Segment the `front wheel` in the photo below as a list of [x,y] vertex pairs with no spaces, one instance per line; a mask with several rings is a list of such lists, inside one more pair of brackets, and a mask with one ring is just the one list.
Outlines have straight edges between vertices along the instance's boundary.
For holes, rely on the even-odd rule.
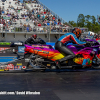
[[96,57],[94,57],[92,61],[92,68],[99,69],[100,69],[100,63],[98,63],[98,61]]
[[92,65],[92,68],[96,69],[100,69],[100,65]]

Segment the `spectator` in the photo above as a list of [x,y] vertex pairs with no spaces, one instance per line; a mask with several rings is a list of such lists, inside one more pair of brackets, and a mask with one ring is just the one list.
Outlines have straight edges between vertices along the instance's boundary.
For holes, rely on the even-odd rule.
[[22,23],[20,23],[19,29],[22,33],[23,24],[22,26]]
[[46,29],[44,25],[43,30],[43,32],[46,32]]
[[33,28],[33,32],[36,32],[36,28],[34,26]]
[[[25,1],[25,2],[30,4],[31,8],[30,7],[31,11],[30,12],[25,8],[23,4],[21,5],[22,7],[19,7],[20,3],[19,0],[17,3],[17,0],[14,1],[16,1],[15,3],[17,7],[16,9],[15,6],[11,4],[11,6],[10,4],[6,10],[5,8],[5,4],[1,10],[0,8],[2,14],[6,14],[7,16],[11,17],[11,21],[8,21],[8,26],[12,25],[11,24],[11,22],[17,22],[19,19],[19,15],[18,10],[20,10],[20,13],[23,7],[23,12],[22,11],[21,16],[23,21],[21,22],[25,21],[29,22],[33,22],[34,25],[37,26],[41,27],[41,25],[38,21],[38,19],[42,21],[40,22],[43,22],[43,26],[50,26],[50,25],[52,26],[51,30],[56,32],[60,32],[58,31],[62,32],[62,28],[61,29],[56,25],[61,25],[59,26],[63,27],[61,26],[62,24],[60,19],[57,20],[57,17],[56,17],[50,13],[50,11],[46,8],[45,10],[45,6],[43,9],[43,6],[39,5],[37,0],[30,1],[32,0]],[[28,28],[27,29],[28,31],[34,30],[29,26],[30,27],[22,25],[24,26],[24,29]],[[46,31],[45,28],[46,27],[43,27],[43,31]],[[42,28],[38,28],[40,32],[42,29]],[[4,24],[6,23],[2,21],[3,25]],[[33,9],[34,3],[36,7],[34,7]],[[2,12],[3,11],[5,10],[5,12]],[[11,0],[8,1],[11,2]],[[34,17],[37,16],[36,18]],[[57,27],[59,28],[56,28]],[[29,30],[28,29],[29,27]]]
[[30,31],[28,25],[26,28],[27,32],[29,32]]
[[47,25],[48,26],[50,26],[50,22],[48,20]]
[[41,25],[39,22],[38,24],[39,28]]
[[64,28],[64,32],[67,32],[66,28]]
[[40,14],[38,12],[37,17],[39,20],[40,18]]
[[0,8],[0,19],[1,17],[1,6]]
[[92,33],[90,35],[91,40],[92,39],[94,38],[94,37]]
[[96,32],[94,35],[95,40],[97,37]]
[[52,32],[57,32],[57,30],[55,26],[52,28]]
[[29,23],[27,26],[28,27],[30,27]]

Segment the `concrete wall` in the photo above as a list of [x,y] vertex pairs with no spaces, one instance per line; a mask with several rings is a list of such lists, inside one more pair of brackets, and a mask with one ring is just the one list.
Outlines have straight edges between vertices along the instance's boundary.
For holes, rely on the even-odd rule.
[[[22,33],[17,33],[17,32],[16,33],[11,33],[10,31],[9,33],[6,32],[7,33],[3,32],[3,33],[0,33],[0,40],[1,42],[4,41],[5,42],[25,41],[28,38],[32,36],[32,34],[37,34],[38,37],[42,38],[43,40],[45,40],[46,42],[49,42],[50,41],[50,42],[56,42],[61,35],[65,34],[65,33],[61,33],[61,34],[60,33],[24,33],[23,31]],[[60,34],[60,35],[59,34]]]

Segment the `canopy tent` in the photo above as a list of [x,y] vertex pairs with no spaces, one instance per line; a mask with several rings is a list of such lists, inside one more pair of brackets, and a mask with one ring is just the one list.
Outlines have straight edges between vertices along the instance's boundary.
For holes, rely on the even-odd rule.
[[94,35],[95,33],[91,31],[90,32],[89,30],[88,35]]

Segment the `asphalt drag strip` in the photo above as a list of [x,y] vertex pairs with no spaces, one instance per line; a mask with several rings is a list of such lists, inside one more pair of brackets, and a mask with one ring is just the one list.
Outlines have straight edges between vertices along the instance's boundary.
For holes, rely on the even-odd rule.
[[84,71],[68,71],[64,72],[64,71],[59,72],[59,71],[54,72],[52,71],[45,72],[34,72],[16,73],[0,73],[0,99],[3,100],[24,100],[99,100],[100,98],[100,70],[88,70]]

